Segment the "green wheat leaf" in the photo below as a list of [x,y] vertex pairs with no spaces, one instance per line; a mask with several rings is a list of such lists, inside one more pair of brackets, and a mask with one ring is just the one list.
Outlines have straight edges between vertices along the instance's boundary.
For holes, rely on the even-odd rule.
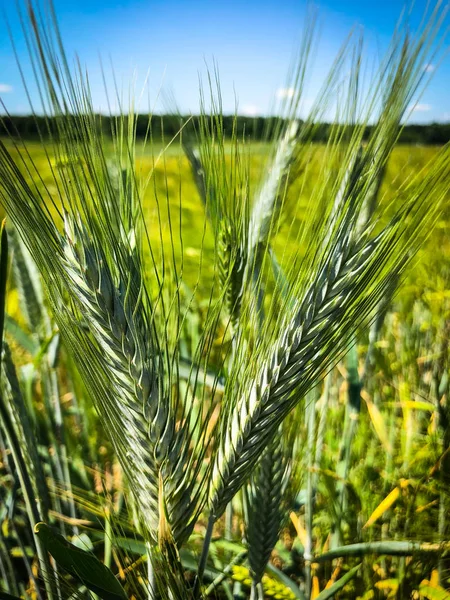
[[127,600],[127,595],[119,582],[110,570],[92,554],[78,548],[66,540],[61,535],[56,533],[47,525],[41,522],[36,524],[35,529],[35,533],[41,541],[44,547],[52,556],[59,565],[98,595],[104,600]]

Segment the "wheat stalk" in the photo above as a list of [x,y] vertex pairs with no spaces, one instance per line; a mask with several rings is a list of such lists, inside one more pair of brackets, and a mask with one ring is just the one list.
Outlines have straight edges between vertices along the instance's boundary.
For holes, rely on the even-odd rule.
[[1,385],[3,398],[8,408],[10,419],[20,443],[21,451],[34,492],[33,498],[40,518],[47,518],[50,504],[48,491],[37,447],[34,442],[35,435],[26,410],[26,406],[20,388],[15,367],[12,360],[10,348],[7,343],[3,341],[2,361],[2,370]]
[[[8,345],[4,340],[4,331],[8,262],[8,239],[5,227],[5,221],[3,221],[0,233],[0,340],[1,347],[0,364],[0,425],[5,435],[16,471],[15,475],[20,483],[31,528],[39,521],[42,515],[47,515],[49,504],[48,492],[34,437],[32,433],[25,405]],[[39,540],[35,540],[36,550],[48,600],[52,600],[59,591],[59,583],[52,580],[53,569],[50,565],[48,557]]]
[[248,228],[248,262],[251,266],[258,247],[267,243],[272,227],[275,223],[277,215],[277,201],[282,196],[281,191],[288,175],[296,146],[299,127],[298,121],[294,120],[287,124],[285,133],[275,145],[276,152],[271,163],[268,167],[268,173],[255,199],[250,216]]
[[[228,502],[245,481],[257,458],[273,437],[279,424],[334,357],[338,356],[350,340],[350,336],[365,315],[370,314],[391,280],[391,273],[385,268],[392,267],[391,253],[405,233],[401,226],[416,203],[416,211],[412,218],[411,235],[425,214],[419,209],[429,191],[422,186],[407,208],[396,217],[377,237],[356,244],[351,242],[353,230],[357,222],[357,212],[351,216],[351,208],[340,222],[330,251],[306,293],[291,313],[283,317],[280,334],[259,362],[256,373],[248,368],[243,385],[237,385],[236,380],[228,386],[228,395],[238,399],[230,402],[214,467],[209,506],[214,519],[220,516]],[[406,252],[395,257],[396,269],[400,272],[405,267]],[[241,355],[238,360],[247,364],[249,359]],[[412,246],[420,240],[408,238]]]
[[[273,438],[279,424],[320,375],[345,349],[364,314],[368,317],[391,284],[394,278],[398,278],[423,236],[427,234],[427,226],[437,215],[438,206],[427,206],[426,200],[435,189],[441,202],[445,194],[442,183],[448,170],[446,151],[441,155],[437,169],[430,172],[428,181],[416,188],[407,185],[403,193],[408,198],[404,206],[378,236],[370,239],[371,232],[377,223],[373,220],[362,236],[360,225],[367,204],[376,196],[387,160],[398,136],[399,123],[421,78],[420,65],[430,43],[427,34],[440,24],[435,12],[417,43],[411,44],[407,36],[402,44],[395,40],[375,88],[383,94],[384,100],[378,123],[365,151],[361,155],[360,146],[364,125],[357,126],[348,141],[345,127],[336,128],[336,139],[331,138],[338,149],[345,148],[345,159],[339,169],[340,175],[331,187],[333,200],[332,209],[324,221],[320,211],[315,214],[323,222],[315,221],[305,233],[311,236],[305,259],[298,271],[301,276],[283,307],[283,316],[275,319],[277,335],[267,334],[253,355],[249,357],[244,343],[233,368],[236,374],[227,384],[226,393],[227,402],[218,450],[215,461],[210,496],[211,520],[215,519],[223,512],[225,505],[242,485],[263,449]],[[368,102],[372,107],[378,97],[375,92]],[[354,84],[351,79],[348,94],[354,94]],[[322,197],[322,203],[314,196],[317,205],[327,205]],[[382,87],[385,81],[389,90],[387,95]],[[329,167],[323,170],[330,177]],[[323,182],[322,191],[329,182]]]
[[110,404],[115,413],[114,419],[119,427],[116,449],[129,478],[137,503],[154,539],[162,540],[166,511],[170,538],[171,535],[178,546],[188,537],[198,514],[195,478],[188,480],[185,470],[190,462],[189,432],[186,421],[177,424],[175,408],[165,381],[163,360],[154,329],[142,299],[143,294],[139,280],[139,274],[130,259],[130,281],[119,279],[117,283],[101,250],[93,245],[82,226],[66,219],[65,265],[72,293],[88,322],[90,331],[103,352],[103,368],[106,372],[116,397]]
[[41,337],[49,336],[51,332],[50,322],[44,306],[44,294],[36,265],[15,229],[11,228],[8,233],[10,243],[12,251],[12,261],[15,283],[19,291],[19,296],[21,300],[21,310],[31,331],[36,334],[37,332]]
[[225,145],[226,142],[222,116],[217,105],[218,101],[211,92],[212,114],[209,118],[204,111],[200,120],[200,135],[199,156],[188,153],[200,195],[206,200],[206,210],[209,216],[214,230],[216,245],[216,257],[220,284],[225,291],[225,306],[231,321],[233,330],[237,330],[237,322],[239,318],[244,292],[244,279],[247,262],[247,242],[249,213],[248,165],[241,154],[240,146],[233,131],[231,134],[231,148],[230,165],[227,164]]

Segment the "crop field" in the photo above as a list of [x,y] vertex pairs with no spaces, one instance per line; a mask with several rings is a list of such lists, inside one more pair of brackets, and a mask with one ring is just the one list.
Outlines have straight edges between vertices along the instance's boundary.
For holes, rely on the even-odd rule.
[[[170,207],[171,225],[176,238],[183,238],[184,279],[186,284],[193,285],[197,282],[200,251],[204,252],[206,257],[201,285],[205,284],[205,290],[211,288],[212,272],[208,275],[208,266],[212,264],[214,249],[214,237],[212,229],[208,223],[189,163],[178,140],[165,144],[157,143],[150,146],[138,141],[136,145],[136,158],[137,172],[147,184],[142,195],[150,239],[158,246],[160,233],[160,221],[163,236],[169,236],[167,207]],[[398,189],[412,177],[427,169],[439,150],[437,146],[405,146],[396,146],[389,161],[383,181],[380,196],[387,205]],[[324,152],[323,146],[316,144],[314,149],[308,177],[293,183],[286,198],[283,218],[279,225],[279,235],[275,242],[284,253],[292,226],[301,227],[301,220],[305,218],[302,207],[306,206],[320,168],[320,162]],[[249,173],[250,192],[253,196],[270,166],[269,156],[271,144],[248,141],[242,153]],[[51,163],[39,142],[27,142],[29,157],[42,179],[37,185],[46,193],[57,193],[53,176],[54,172],[64,168],[52,154],[51,145],[47,149]],[[421,269],[427,269],[429,277],[434,270],[429,270],[430,260],[441,262],[449,243],[446,233],[447,224],[445,219],[438,222],[434,234],[423,250],[424,264],[413,271],[415,282]],[[10,140],[4,139],[13,157],[18,157],[18,151]],[[224,148],[229,160],[232,152],[232,147],[230,143]],[[177,258],[181,260],[180,247],[175,238],[177,249]],[[152,181],[147,182],[151,173]],[[426,281],[419,284],[425,287]]]
[[[266,143],[248,135],[244,118],[223,116],[218,74],[209,74],[210,92],[200,91],[199,114],[183,122],[182,116],[164,115],[159,124],[130,110],[102,117],[96,111],[88,74],[67,60],[52,4],[28,3],[21,22],[35,82],[23,80],[29,99],[37,88],[43,114],[19,117],[0,115],[0,354],[0,600],[354,600],[450,600],[450,146],[400,145],[399,137],[437,63],[445,14],[439,3],[412,33],[405,15],[377,68],[366,68],[362,39],[350,36],[339,51],[307,116],[303,119],[304,84],[315,37],[309,24],[280,106],[267,121]],[[164,119],[180,129],[166,141]]]
[[[288,419],[295,420],[295,452],[292,457],[296,488],[284,491],[284,516],[276,527],[270,566],[262,578],[266,597],[303,598],[309,585],[310,598],[323,598],[326,590],[348,573],[353,573],[338,598],[442,598],[450,576],[448,514],[448,468],[443,468],[448,431],[447,415],[450,296],[449,266],[443,258],[449,254],[448,211],[438,222],[375,323],[356,332],[351,350],[306,397],[306,401]],[[141,561],[147,550],[129,505],[121,467],[96,415],[82,382],[61,342],[42,296],[42,287],[15,235],[12,239],[14,269],[7,296],[6,338],[13,352],[23,398],[48,487],[48,519],[77,547],[91,551],[123,580],[142,581]],[[167,154],[161,156],[162,147],[136,149],[137,174],[152,173],[143,200],[145,219],[152,244],[158,248],[159,236],[176,238],[172,246],[176,254],[174,264],[183,266],[183,291],[178,300],[186,302],[192,288],[200,281],[199,297],[206,301],[214,280],[214,237],[186,155],[176,141]],[[2,496],[1,583],[10,592],[26,591],[36,598],[35,561],[32,540],[27,536],[21,500],[14,495],[13,472],[7,452],[1,470],[5,492]],[[228,574],[207,593],[213,597],[245,598],[252,584],[241,522],[245,522],[243,496],[237,495],[225,520],[219,520],[211,545],[211,563],[204,572],[208,583],[220,581],[222,571]],[[318,145],[313,151],[312,172],[303,186],[301,175],[286,195],[283,218],[272,239],[273,249],[283,249],[288,263],[296,242],[291,230],[302,227],[307,216],[302,210],[311,194],[325,149]],[[386,206],[401,186],[419,172],[426,170],[440,148],[396,146],[387,165],[379,197]],[[189,373],[208,303],[192,302],[183,330],[180,390],[189,385]],[[216,397],[221,398],[223,382],[223,353],[228,343],[227,316],[220,314],[215,344],[207,376],[217,388]],[[244,148],[253,196],[270,167],[269,145],[250,143]],[[56,193],[52,171],[66,168],[34,142],[26,145],[47,194]],[[201,517],[180,557],[188,571],[198,560],[205,523]],[[20,161],[11,141],[4,140],[19,166]],[[304,557],[306,547],[316,558],[308,564]],[[199,276],[200,256],[206,265]],[[270,473],[266,494],[271,494]],[[288,237],[293,248],[286,251]]]

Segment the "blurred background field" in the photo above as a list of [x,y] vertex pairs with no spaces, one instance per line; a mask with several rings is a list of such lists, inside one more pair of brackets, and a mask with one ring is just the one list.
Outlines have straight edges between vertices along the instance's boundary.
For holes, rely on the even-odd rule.
[[[210,288],[212,281],[212,272],[208,278],[207,269],[213,262],[214,240],[211,227],[206,218],[204,207],[198,193],[188,160],[185,156],[179,138],[164,143],[156,141],[151,143],[136,142],[136,164],[138,176],[143,187],[142,195],[148,228],[148,233],[156,248],[160,246],[160,219],[164,236],[169,236],[168,211],[170,206],[170,217],[177,256],[181,259],[181,234],[183,239],[183,263],[185,283],[192,287],[198,280],[199,259],[201,250],[205,253],[204,268],[200,283],[203,294]],[[316,144],[311,149],[311,163],[305,176],[298,176],[290,187],[285,203],[280,229],[274,242],[287,261],[290,253],[285,247],[306,216],[303,209],[317,181],[324,145]],[[394,150],[388,163],[380,194],[381,202],[387,205],[397,190],[415,176],[426,173],[430,163],[439,151],[440,146],[399,144]],[[421,253],[419,263],[411,274],[410,285],[425,289],[443,266],[443,259],[449,247],[448,232],[448,221],[444,219],[438,223],[426,246]],[[65,167],[53,157],[50,143],[45,151],[39,141],[28,141],[26,145],[29,155],[28,166],[32,162],[35,167],[28,172],[21,158],[17,163],[29,181],[32,173],[38,173],[34,180],[44,197],[51,192],[57,199],[57,190],[53,175]],[[268,168],[270,143],[247,141],[241,151],[244,168],[249,173],[250,193],[254,195]],[[5,143],[13,156],[19,156],[12,140],[4,139]],[[225,152],[231,163],[232,144],[225,145]],[[450,206],[446,214],[450,218]]]

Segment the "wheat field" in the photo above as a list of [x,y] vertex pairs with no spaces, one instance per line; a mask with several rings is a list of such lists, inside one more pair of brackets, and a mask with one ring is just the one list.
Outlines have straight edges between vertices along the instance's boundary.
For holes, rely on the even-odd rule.
[[[446,402],[446,363],[442,348],[446,341],[450,299],[448,269],[441,258],[448,254],[448,216],[443,215],[389,304],[374,342],[363,329],[356,337],[354,349],[327,376],[309,395],[309,417],[294,413],[298,425],[296,448],[307,471],[298,474],[296,493],[286,494],[286,503],[266,552],[260,558],[265,592],[269,597],[296,598],[286,581],[286,573],[301,584],[305,575],[302,553],[311,534],[314,554],[326,555],[335,534],[341,546],[364,542],[366,549],[347,557],[321,560],[311,565],[311,599],[354,564],[363,564],[340,598],[407,597],[426,590],[431,579],[436,589],[445,589],[448,566],[437,550],[447,529],[439,506],[447,492],[436,476],[444,442],[440,403]],[[79,547],[97,548],[97,556],[122,572],[146,551],[125,509],[123,476],[108,438],[102,429],[64,349],[57,346],[58,364],[49,370],[48,345],[57,343],[54,332],[37,338],[33,332],[32,308],[26,298],[29,281],[11,280],[8,291],[6,337],[14,355],[38,437],[39,450],[50,458],[54,447],[64,464],[47,465],[53,518]],[[155,188],[148,190],[144,202],[149,225],[155,220],[156,198],[165,198],[173,214],[172,229],[183,231],[184,283],[187,290],[196,285],[199,259],[214,261],[214,233],[207,229],[203,241],[198,233],[206,221],[205,211],[186,158],[179,147],[155,168]],[[214,564],[205,573],[213,580],[236,559],[237,563],[213,594],[244,594],[251,581],[251,573],[245,565],[246,548],[241,539],[244,504],[236,497],[229,523],[220,520],[213,540]],[[405,146],[394,149],[384,178],[381,196],[386,203],[403,183],[438,154],[439,148]],[[5,530],[2,546],[4,564],[27,580],[23,564],[31,559],[17,545],[21,524]],[[205,308],[196,303],[184,326],[185,368],[188,373],[192,353],[200,337]],[[369,547],[386,539],[388,545],[399,538],[431,549],[416,556],[385,556]],[[55,427],[48,405],[53,401],[45,385],[57,385],[64,440],[46,437]],[[287,213],[272,244],[283,249],[291,223],[298,192],[294,187],[286,201]],[[29,144],[29,151],[50,193],[52,180],[48,161],[39,144]],[[258,145],[251,159],[252,184],[255,188],[268,160],[269,147]],[[182,557],[187,568],[197,560],[204,524],[201,518]],[[218,385],[220,399],[223,342],[215,342],[208,377]],[[305,497],[313,479],[315,504],[311,523],[308,531]],[[201,285],[205,291],[212,286],[214,272],[205,268]],[[352,408],[351,402],[354,385],[361,386],[360,401]],[[263,485],[264,494],[273,493],[270,470]],[[144,155],[136,161],[144,169],[151,164],[152,158]],[[273,566],[264,575],[264,564],[271,557]],[[218,329],[226,339],[226,319]],[[278,511],[281,489],[273,497]],[[9,488],[7,464],[3,482]],[[164,235],[168,235],[167,218],[163,222]],[[160,232],[155,229],[151,234],[157,242]],[[45,384],[42,378],[51,376],[54,382]],[[35,306],[40,322],[45,315]],[[54,468],[64,469],[59,477]],[[300,190],[306,199],[309,190]]]
[[[210,103],[195,122],[195,136],[181,131],[172,141],[136,140],[134,114],[117,116],[110,137],[100,131],[86,75],[68,68],[61,41],[30,4],[28,32],[38,82],[46,92],[45,130],[39,142],[13,135],[0,137],[0,203],[6,217],[1,228],[0,285],[1,384],[0,391],[0,599],[60,600],[98,598],[103,600],[294,599],[445,599],[450,597],[450,462],[449,347],[450,325],[449,213],[450,147],[398,146],[398,134],[422,80],[442,22],[437,8],[414,36],[400,26],[368,90],[360,89],[362,54],[358,40],[345,43],[308,118],[300,120],[297,115],[311,40],[308,28],[294,79],[296,94],[274,126],[270,143],[255,142],[225,129],[219,90],[210,85]],[[314,143],[314,133],[336,95],[340,98],[326,144]]]

